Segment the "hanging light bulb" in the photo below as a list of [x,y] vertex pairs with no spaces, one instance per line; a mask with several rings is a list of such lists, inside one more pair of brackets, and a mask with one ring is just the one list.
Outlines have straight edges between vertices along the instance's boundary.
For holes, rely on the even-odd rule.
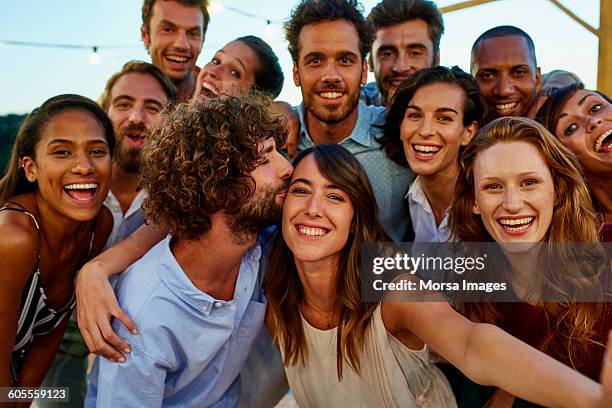
[[100,61],[100,55],[98,52],[98,48],[99,47],[95,46],[93,48],[92,46],[92,51],[89,55],[88,57],[89,63],[93,65],[97,65]]
[[276,30],[275,29],[272,25],[270,20],[266,20],[266,25],[264,28],[264,33],[263,35],[265,39],[269,40],[269,41],[274,39],[276,34]]
[[210,2],[209,9],[211,13],[213,13],[217,14],[222,12],[223,10],[223,5],[221,1],[217,0]]

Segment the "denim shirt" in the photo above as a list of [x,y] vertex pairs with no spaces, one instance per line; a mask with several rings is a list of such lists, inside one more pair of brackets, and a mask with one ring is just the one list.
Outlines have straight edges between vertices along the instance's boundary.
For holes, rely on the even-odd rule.
[[[404,197],[411,182],[414,178],[414,174],[409,168],[400,166],[390,159],[387,156],[376,139],[382,135],[386,112],[385,107],[367,106],[361,100],[358,105],[358,117],[355,126],[350,135],[339,143],[354,155],[366,171],[375,194],[379,210],[379,219],[387,234],[395,241],[401,241],[409,226],[409,209]],[[301,126],[301,136],[297,147],[298,153],[312,146],[313,142],[307,131],[304,113],[304,107],[303,102],[297,109]]]
[[124,363],[116,363],[97,357],[92,376],[85,407],[233,407],[238,405],[240,387],[238,376],[253,342],[263,324],[267,302],[260,287],[263,275],[260,271],[262,252],[260,241],[246,253],[242,260],[232,301],[218,300],[196,288],[179,265],[170,249],[171,237],[167,237],[123,273],[117,288],[117,296],[120,305],[136,324],[140,333],[133,335],[118,321],[113,321],[113,328],[132,348]]
[[382,106],[386,106],[384,98],[380,92],[377,86],[376,82],[370,82],[361,88],[361,92],[360,99],[367,105]]

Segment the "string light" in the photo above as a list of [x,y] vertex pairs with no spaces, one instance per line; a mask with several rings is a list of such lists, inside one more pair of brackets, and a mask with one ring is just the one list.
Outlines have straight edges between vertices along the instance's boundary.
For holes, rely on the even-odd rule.
[[271,25],[271,21],[269,20],[268,19],[264,28],[264,33],[263,35],[266,40],[272,40],[276,37],[276,32],[275,28]]
[[224,7],[221,1],[212,1],[209,6],[209,9],[211,13],[213,13],[217,14],[222,12]]
[[95,65],[97,65],[100,61],[100,55],[98,52],[98,48],[97,46],[93,46],[92,48],[92,52],[89,56],[88,59],[90,64]]

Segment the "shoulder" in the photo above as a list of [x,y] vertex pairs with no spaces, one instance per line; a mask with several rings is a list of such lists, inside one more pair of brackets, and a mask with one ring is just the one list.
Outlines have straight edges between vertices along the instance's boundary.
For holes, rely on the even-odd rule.
[[100,210],[95,220],[94,241],[91,256],[92,258],[96,255],[100,253],[104,247],[113,227],[113,219],[111,211],[104,204]]
[[0,273],[2,282],[4,287],[11,290],[18,286],[22,287],[30,276],[34,271],[38,263],[40,247],[40,240],[39,233],[33,219],[28,215],[22,212],[9,210],[0,211],[0,235],[3,237],[0,240],[0,256],[2,269],[11,273]]

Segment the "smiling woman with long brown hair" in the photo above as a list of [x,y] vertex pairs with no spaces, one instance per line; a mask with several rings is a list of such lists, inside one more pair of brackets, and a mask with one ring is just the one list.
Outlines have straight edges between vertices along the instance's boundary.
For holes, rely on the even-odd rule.
[[38,386],[42,381],[58,347],[69,316],[75,305],[74,280],[78,268],[90,257],[100,251],[112,227],[111,214],[101,209],[109,188],[114,135],[112,126],[104,111],[89,99],[76,95],[60,95],[48,100],[25,119],[17,135],[7,174],[0,182],[0,260],[0,333],[0,386]]

